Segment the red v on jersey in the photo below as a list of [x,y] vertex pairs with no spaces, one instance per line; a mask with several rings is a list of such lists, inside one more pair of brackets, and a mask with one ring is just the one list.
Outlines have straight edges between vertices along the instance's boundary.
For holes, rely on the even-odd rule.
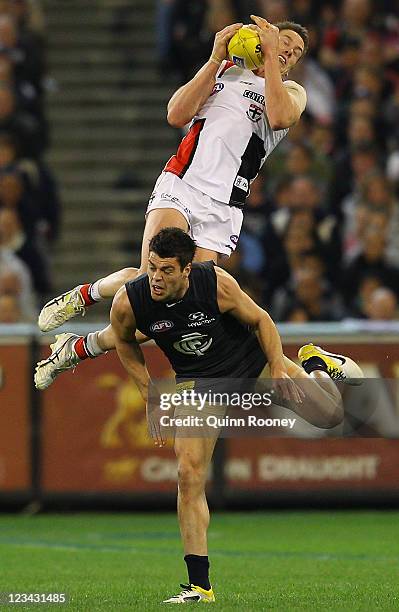
[[235,65],[234,62],[230,61],[227,61],[222,69],[218,75],[218,79],[219,77],[220,79],[227,70]]
[[176,154],[170,158],[164,168],[164,172],[170,172],[182,178],[189,167],[191,163],[198,145],[200,134],[206,120],[205,118],[194,121],[189,131],[183,139],[180,144]]

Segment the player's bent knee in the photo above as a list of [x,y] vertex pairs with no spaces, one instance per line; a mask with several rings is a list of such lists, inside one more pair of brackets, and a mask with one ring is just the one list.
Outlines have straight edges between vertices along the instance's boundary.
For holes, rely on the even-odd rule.
[[330,416],[329,420],[330,426],[329,424],[329,428],[333,428],[337,426],[342,424],[344,419],[344,411],[342,403],[338,404],[337,404],[335,409]]
[[342,424],[344,417],[344,411],[343,406],[341,402],[334,402],[325,412],[321,417],[320,423],[316,424],[319,427],[326,429],[331,429],[338,426]]
[[202,463],[189,460],[185,460],[178,463],[178,482],[180,493],[187,494],[205,486],[206,476],[206,470]]

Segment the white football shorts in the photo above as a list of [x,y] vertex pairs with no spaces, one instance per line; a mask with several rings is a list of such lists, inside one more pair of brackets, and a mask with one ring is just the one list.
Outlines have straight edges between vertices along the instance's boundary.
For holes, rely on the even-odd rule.
[[166,208],[178,210],[185,218],[189,227],[189,234],[195,242],[198,247],[211,250],[228,257],[236,248],[243,220],[243,211],[239,208],[230,206],[214,199],[188,184],[171,172],[162,172],[156,183],[147,208],[146,217],[151,210]]

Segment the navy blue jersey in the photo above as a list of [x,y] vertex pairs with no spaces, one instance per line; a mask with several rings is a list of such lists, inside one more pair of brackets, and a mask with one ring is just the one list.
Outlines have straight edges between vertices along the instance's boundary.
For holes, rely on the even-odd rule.
[[161,302],[152,300],[148,276],[145,274],[126,284],[127,294],[135,316],[138,330],[153,339],[169,360],[178,379],[197,378],[257,378],[267,361],[254,332],[227,313],[220,313],[217,301],[217,280],[213,262],[193,263],[189,279],[189,287],[183,298],[174,302]]

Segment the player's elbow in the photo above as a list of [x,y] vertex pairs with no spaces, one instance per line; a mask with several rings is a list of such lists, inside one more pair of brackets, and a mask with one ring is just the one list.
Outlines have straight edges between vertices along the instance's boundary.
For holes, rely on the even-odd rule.
[[275,111],[271,111],[267,113],[268,122],[272,130],[275,131],[286,129],[290,127],[296,123],[299,118],[296,112],[293,111],[285,112],[284,109],[276,109]]
[[277,131],[282,130],[290,126],[286,126],[283,122],[274,122],[271,124],[271,128],[273,131]]
[[167,120],[169,125],[174,128],[182,128],[188,123],[190,119],[185,118],[180,111],[172,109],[168,109],[167,116]]
[[293,118],[289,118],[282,115],[278,115],[274,116],[268,117],[269,123],[270,126],[273,131],[277,131],[285,129],[289,127],[295,123],[295,121]]
[[183,127],[177,117],[176,117],[172,114],[168,112],[167,117],[167,121],[170,126],[174,128],[179,128]]

